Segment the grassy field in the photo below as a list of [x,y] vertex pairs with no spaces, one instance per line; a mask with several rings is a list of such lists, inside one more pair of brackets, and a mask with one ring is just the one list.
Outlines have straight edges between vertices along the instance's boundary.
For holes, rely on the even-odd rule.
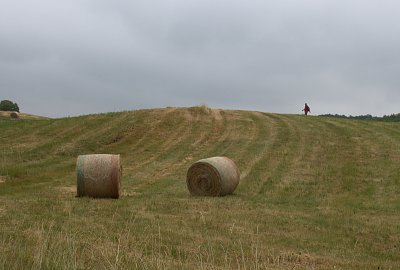
[[[39,120],[47,119],[49,118],[33,115],[25,113],[18,113],[19,117],[19,119],[26,120]],[[10,114],[13,112],[9,111],[0,111],[0,120],[7,120],[11,119],[11,118]]]
[[[271,114],[258,112],[211,110],[205,107],[176,108],[101,114],[61,119],[33,120],[0,120],[0,269],[400,269],[400,123],[343,120],[309,116]],[[92,153],[120,154],[124,171],[122,186],[122,196],[119,200],[76,198],[75,162],[78,155]],[[199,159],[212,156],[228,156],[236,162],[242,173],[241,182],[233,195],[220,198],[190,196],[185,183],[186,172],[191,163]]]

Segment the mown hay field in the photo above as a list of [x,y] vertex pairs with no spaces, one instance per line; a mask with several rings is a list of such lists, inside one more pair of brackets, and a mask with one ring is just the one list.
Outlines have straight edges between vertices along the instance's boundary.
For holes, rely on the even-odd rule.
[[[400,269],[400,127],[398,123],[344,120],[309,116],[275,114],[246,111],[212,110],[194,107],[134,111],[45,120],[0,120],[0,269]],[[102,199],[76,198],[76,159],[78,155],[95,153],[120,154],[123,170],[121,199]],[[186,171],[194,161],[213,156],[228,156],[234,161],[241,171],[241,180],[233,195],[222,197],[192,197],[186,187]]]
[[[26,120],[41,120],[48,119],[48,118],[35,115],[28,114],[26,113],[22,113],[7,111],[0,111],[0,120],[2,120],[13,119],[18,118]],[[17,116],[15,116],[13,117],[12,114]]]

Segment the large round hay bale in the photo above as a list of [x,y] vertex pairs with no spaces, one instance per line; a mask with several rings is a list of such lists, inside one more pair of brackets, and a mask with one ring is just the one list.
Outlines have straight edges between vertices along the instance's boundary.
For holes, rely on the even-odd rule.
[[196,162],[188,169],[186,181],[188,189],[192,195],[201,196],[222,196],[233,193],[239,183],[240,177],[240,172],[238,168],[232,160],[226,157],[213,157],[211,158],[203,159]]
[[19,117],[19,113],[17,112],[11,112],[10,115],[10,117],[14,119],[18,119]]
[[120,162],[120,155],[100,154],[94,154],[90,155],[80,155],[77,159],[77,197],[87,196],[97,198],[119,198],[122,172],[122,168]]

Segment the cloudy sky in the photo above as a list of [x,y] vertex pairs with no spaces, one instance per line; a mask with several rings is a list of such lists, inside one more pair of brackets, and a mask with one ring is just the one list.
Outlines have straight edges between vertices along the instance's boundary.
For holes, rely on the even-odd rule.
[[204,104],[214,108],[243,109],[282,113],[300,113],[305,102],[309,103],[313,114],[335,113],[356,115],[363,114],[383,115],[400,112],[400,1],[395,0],[165,0],[1,0],[0,5],[0,98],[16,101],[24,112],[54,117],[101,112],[172,106],[190,106]]

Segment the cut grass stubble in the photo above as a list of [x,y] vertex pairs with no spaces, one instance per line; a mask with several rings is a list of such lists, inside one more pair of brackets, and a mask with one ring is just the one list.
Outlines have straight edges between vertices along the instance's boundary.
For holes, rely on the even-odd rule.
[[[400,225],[399,167],[400,145],[398,125],[394,123],[359,122],[355,121],[287,115],[266,114],[254,112],[167,108],[160,110],[149,110],[40,121],[0,121],[1,134],[0,149],[0,174],[3,181],[0,185],[0,269],[80,269],[84,268],[117,269],[135,268],[140,269],[293,269],[374,268],[395,269],[398,264],[400,251],[398,230]],[[75,199],[75,162],[77,154],[100,153],[121,153],[124,176],[121,200]],[[243,173],[240,184],[233,195],[222,198],[199,198],[189,196],[185,181],[186,171],[194,160],[217,155],[231,156]]]

